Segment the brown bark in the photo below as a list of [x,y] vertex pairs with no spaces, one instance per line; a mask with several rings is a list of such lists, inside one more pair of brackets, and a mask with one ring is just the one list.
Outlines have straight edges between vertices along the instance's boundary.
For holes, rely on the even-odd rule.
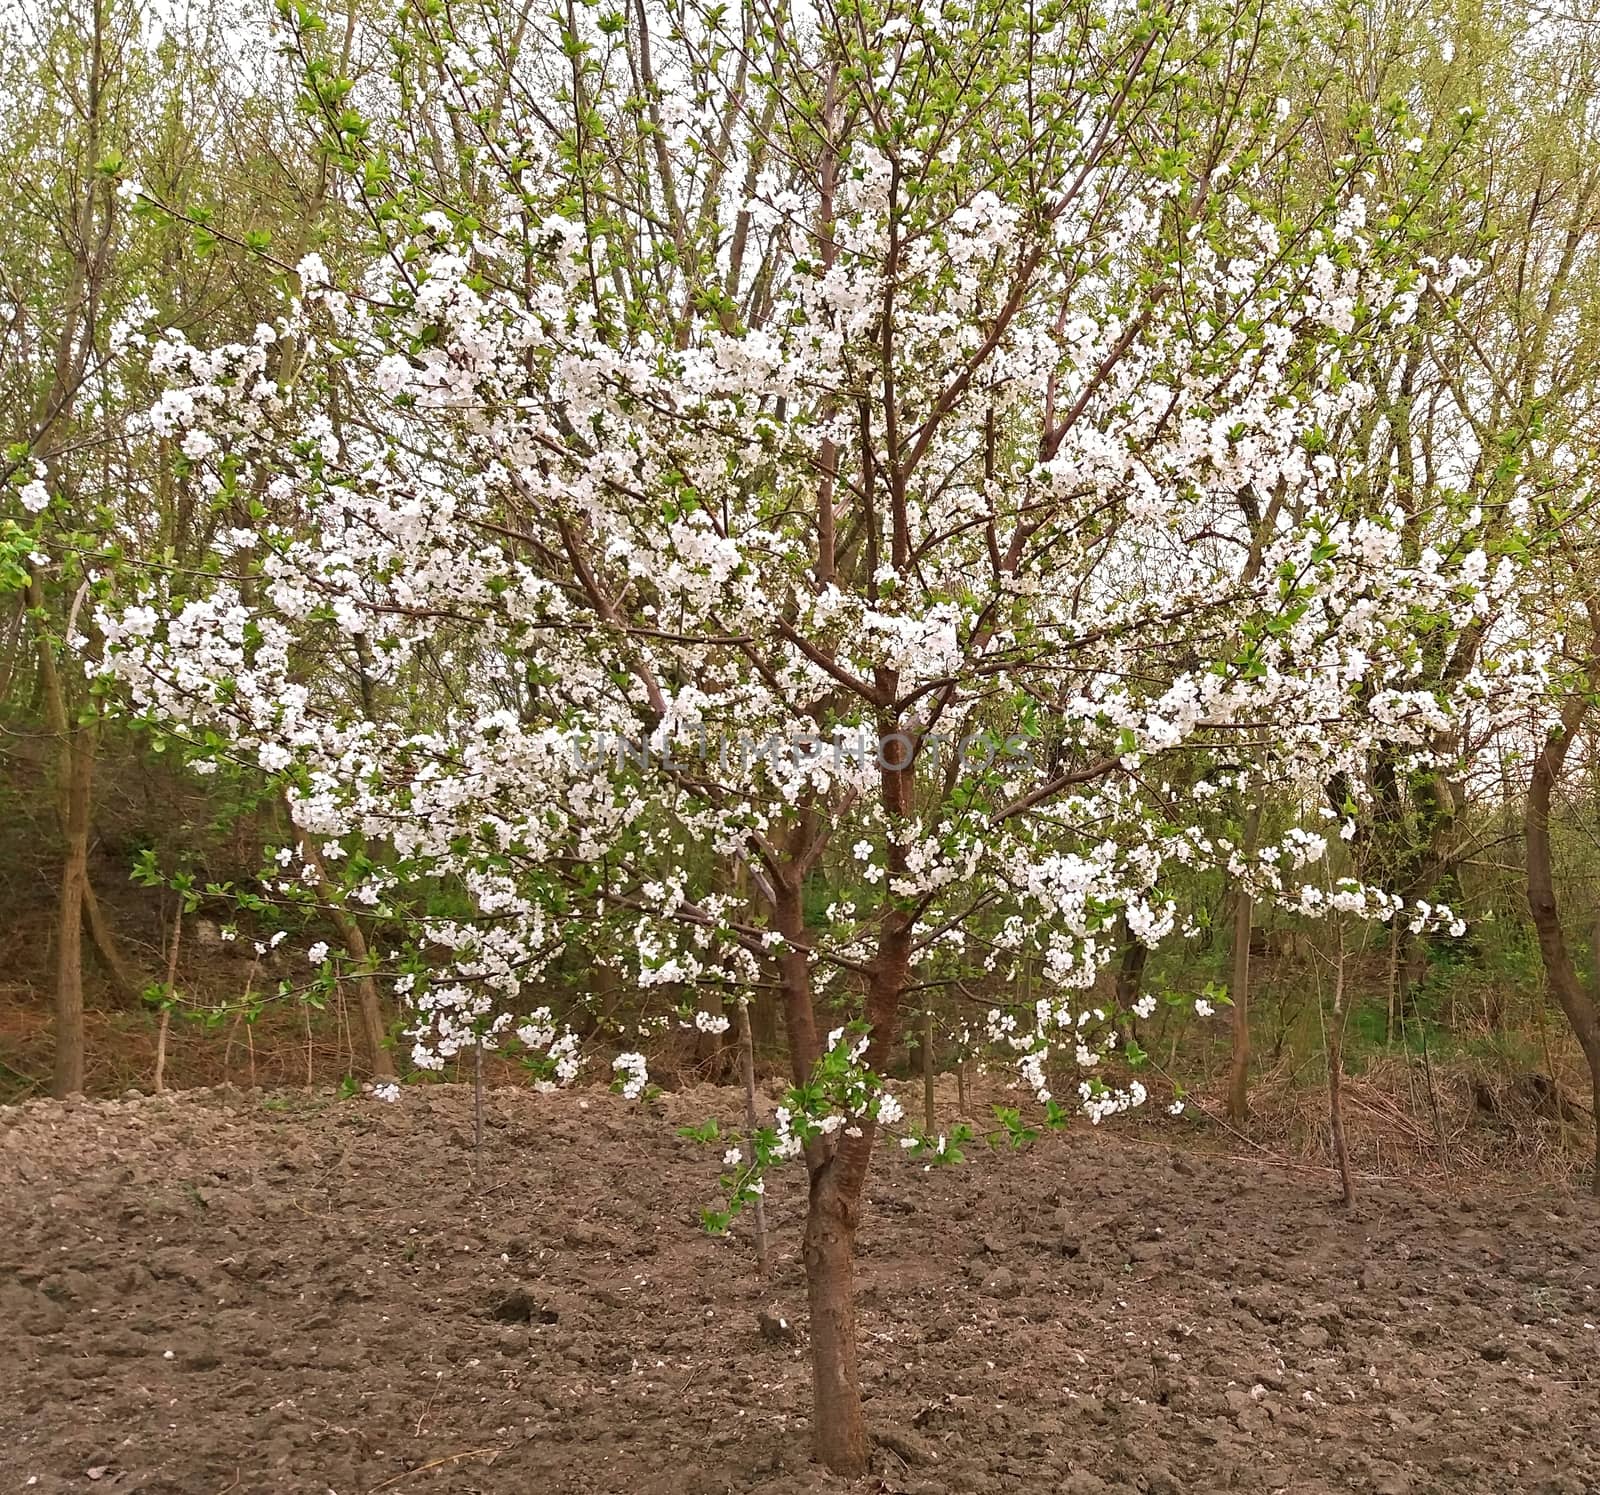
[[1385,1042],[1392,1045],[1398,1034],[1399,960],[1402,920],[1397,916],[1392,922],[1390,935],[1386,982],[1386,1003]]
[[[1589,713],[1589,696],[1576,694],[1568,703],[1557,726],[1534,761],[1525,811],[1525,832],[1528,901],[1550,990],[1563,1010],[1584,1054],[1590,1074],[1592,1110],[1595,1122],[1595,1169],[1591,1187],[1600,1196],[1600,1009],[1580,984],[1565,935],[1555,891],[1549,825],[1551,801],[1572,742]],[[1591,690],[1600,676],[1600,656],[1589,661]]]
[[[745,1104],[746,1146],[753,1159],[758,1121],[756,1098],[753,1039],[748,1000],[740,1000],[737,1005],[740,1065]],[[765,1277],[768,1267],[768,1251],[764,1199],[760,1193],[753,1200],[754,1243],[756,1250],[758,1275]]]
[[[1426,936],[1412,934],[1408,926],[1403,926],[1401,936],[1403,953],[1396,999],[1397,1020],[1403,1023],[1407,1014],[1415,1008],[1417,998],[1428,975],[1429,959],[1429,948]],[[1402,892],[1408,904],[1432,890],[1434,881],[1417,880],[1411,886],[1422,890],[1408,895]],[[1450,1006],[1448,1024],[1453,1029],[1455,1025],[1454,1011],[1455,988],[1453,982],[1447,993]]]
[[1229,1118],[1236,1127],[1244,1127],[1248,1120],[1248,1070],[1250,1055],[1250,1040],[1248,1010],[1248,986],[1250,962],[1249,944],[1253,912],[1253,899],[1241,887],[1237,893],[1234,918],[1231,985],[1230,995],[1233,1003],[1231,1015],[1231,1047],[1227,1101]]
[[934,1041],[934,1022],[931,1007],[923,1013],[921,1048],[921,1067],[924,1095],[924,1116],[925,1130],[931,1134],[936,1128]]
[[110,927],[91,880],[86,877],[83,889],[83,911],[90,938],[107,972],[123,997],[130,1001],[141,997],[149,983],[123,951],[121,944]]
[[[855,1478],[866,1471],[867,1445],[856,1346],[852,1258],[860,1191],[871,1146],[871,1122],[865,1121],[860,1138],[845,1138],[830,1156],[826,1139],[812,1140],[806,1152],[810,1189],[802,1256],[807,1278],[813,1387],[813,1451],[818,1461],[835,1473]],[[808,954],[804,946],[798,881],[778,884],[774,918],[786,939],[779,961],[789,1051],[797,1084],[807,1081],[818,1056]]]
[[797,873],[793,878],[779,882],[775,888],[774,922],[784,941],[778,960],[786,1043],[789,1052],[792,1074],[797,1084],[805,1084],[819,1055],[799,877]]
[[165,1090],[164,1078],[167,1042],[170,1025],[171,1005],[175,995],[175,983],[180,951],[184,909],[181,895],[174,914],[171,940],[167,962],[165,988],[159,1023],[157,1051],[153,1079],[153,1091],[158,1094]]
[[84,1090],[85,1048],[82,961],[83,906],[87,872],[94,729],[91,723],[66,736],[62,747],[67,775],[64,824],[65,842],[57,921],[57,965],[54,1004],[55,1035],[52,1094],[59,1098]]
[[758,990],[751,995],[751,1018],[753,1043],[758,1050],[770,1052],[777,1047],[779,1036],[780,1004],[769,991]]
[[[83,915],[88,883],[88,853],[96,727],[94,717],[74,728],[68,713],[66,696],[50,639],[41,627],[37,641],[40,686],[47,725],[56,737],[55,794],[58,820],[64,844],[56,930],[57,962],[54,1010],[55,1025],[52,1094],[59,1097],[83,1090],[85,1069],[82,954]],[[42,610],[45,602],[36,576],[31,578],[26,593],[30,608]]]
[[[377,984],[371,974],[363,970],[354,979],[357,996],[357,1007],[370,1069],[374,1078],[381,1080],[394,1079],[396,1072],[392,1056],[386,1044],[386,1029]],[[340,910],[331,910],[331,917],[349,955],[363,968],[368,960],[368,946],[359,924],[354,918]]]
[[[1228,1085],[1228,1110],[1230,1119],[1236,1127],[1244,1127],[1248,1120],[1248,1070],[1250,1054],[1249,1003],[1250,945],[1254,907],[1250,889],[1242,881],[1235,891],[1230,996],[1233,1004],[1231,1016],[1231,1049]],[[1259,823],[1259,806],[1252,805],[1246,814],[1243,851],[1247,859],[1253,854]]]
[[1123,926],[1125,941],[1116,976],[1116,990],[1118,1005],[1129,1010],[1141,996],[1144,970],[1148,959],[1148,948],[1143,942],[1126,935],[1126,920]]
[[[386,1027],[377,983],[366,968],[370,950],[359,921],[344,909],[332,903],[330,897],[327,911],[346,952],[358,967],[358,974],[351,979],[357,993],[357,1009],[371,1075],[378,1080],[390,1080],[396,1077],[394,1062],[386,1043]],[[306,860],[316,871],[321,889],[326,893],[330,884],[320,846],[311,835],[302,835],[301,844]]]
[[814,1451],[819,1461],[832,1471],[853,1478],[866,1472],[868,1445],[860,1388],[853,1283],[853,1250],[858,1218],[857,1204],[842,1193],[830,1165],[812,1178],[803,1252],[807,1279],[813,1382]]
[[[721,1084],[726,1081],[731,1064],[735,1057],[735,1044],[729,1040],[727,1033],[697,1029],[694,1043],[694,1058],[696,1070],[707,1083]],[[707,986],[700,993],[700,1009],[716,1017],[726,1017],[725,1005],[720,990]]]
[[1343,1119],[1342,1096],[1342,1044],[1344,1021],[1345,950],[1342,929],[1338,937],[1335,965],[1332,1019],[1328,1026],[1326,1046],[1327,1051],[1330,1136],[1340,1175],[1343,1202],[1348,1208],[1354,1201],[1354,1192]]
[[[866,1472],[868,1445],[862,1402],[856,1336],[852,1257],[860,1206],[875,1138],[875,1122],[862,1116],[850,1135],[814,1139],[805,1149],[810,1189],[803,1247],[811,1325],[811,1354],[814,1398],[813,1445],[815,1456],[827,1469],[850,1478]],[[785,940],[777,958],[792,1071],[798,1084],[807,1082],[820,1055],[802,896],[804,872],[821,841],[815,814],[807,810],[794,827],[772,885],[773,922]],[[865,1062],[880,1074],[886,1069],[910,976],[914,918],[900,903],[886,899],[880,913],[877,949],[868,974],[865,1013],[869,1036]],[[895,747],[895,761],[881,767],[882,799],[890,826],[886,862],[890,887],[906,872],[906,855],[899,838],[911,807],[912,769],[910,742],[903,738]],[[879,695],[891,698],[893,682],[880,674]],[[892,741],[894,725],[881,722],[880,742]]]
[[[866,1471],[867,1443],[858,1369],[854,1311],[852,1257],[860,1191],[871,1146],[870,1120],[856,1139],[843,1139],[832,1153],[826,1139],[814,1139],[805,1149],[810,1188],[802,1255],[807,1279],[813,1388],[813,1450],[817,1459],[833,1472],[853,1477]],[[783,863],[776,868],[771,890],[773,922],[784,941],[777,960],[791,1070],[797,1084],[806,1084],[820,1055],[802,899],[804,869],[818,838],[813,816],[803,812],[790,836]]]
[[481,1160],[484,1131],[484,1088],[483,1065],[483,1044],[481,1038],[474,1043],[473,1052],[474,1147],[475,1158]]
[[[841,1134],[831,1158],[817,1151],[808,1157],[811,1181],[804,1253],[810,1306],[814,1397],[814,1445],[817,1459],[835,1473],[854,1478],[866,1472],[868,1446],[862,1405],[856,1340],[852,1256],[861,1200],[875,1139],[875,1124],[869,1117],[859,1119],[855,1135]],[[865,1060],[874,1071],[884,1073],[892,1050],[904,995],[910,982],[914,918],[902,904],[886,899],[881,909],[877,947],[867,983],[865,1014],[870,1037]],[[886,850],[887,887],[906,874],[906,854],[900,838],[912,807],[912,760],[909,741],[896,738],[895,723],[880,722],[883,751],[894,756],[880,768],[881,793],[889,828]],[[892,695],[893,679],[880,677],[884,696]]]
[[1592,1001],[1600,1002],[1600,905],[1596,906],[1592,916],[1590,941],[1591,965],[1589,991]]

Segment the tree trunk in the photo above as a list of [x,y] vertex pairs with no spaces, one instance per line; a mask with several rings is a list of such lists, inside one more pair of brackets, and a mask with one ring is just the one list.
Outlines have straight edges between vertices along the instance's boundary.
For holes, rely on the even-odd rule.
[[[357,1010],[371,1074],[377,1080],[395,1079],[396,1072],[393,1060],[385,1042],[386,1032],[381,1003],[375,980],[369,973],[363,971],[353,978],[357,996]],[[332,919],[348,954],[361,966],[367,961],[368,947],[358,923],[348,915],[334,910]]]
[[1348,1207],[1355,1199],[1343,1119],[1342,1096],[1342,1043],[1345,1014],[1344,1006],[1345,954],[1342,927],[1338,934],[1335,969],[1332,1020],[1327,1029],[1326,1051],[1327,1055],[1330,1137],[1340,1174],[1343,1204]]
[[[755,1142],[759,1123],[757,1113],[753,1039],[748,998],[741,998],[737,1003],[740,1067],[744,1094],[746,1130],[745,1144],[751,1158],[755,1157]],[[768,1251],[764,1199],[760,1193],[753,1200],[754,1243],[756,1250],[758,1275],[765,1278],[768,1268]]]
[[[1550,804],[1572,742],[1589,712],[1589,697],[1580,695],[1569,701],[1558,727],[1547,739],[1534,762],[1525,812],[1525,832],[1528,901],[1549,986],[1570,1024],[1587,1061],[1591,1085],[1591,1106],[1595,1129],[1595,1165],[1592,1188],[1600,1196],[1600,1009],[1579,983],[1565,935],[1555,892],[1549,826]],[[1590,661],[1591,682],[1600,672],[1600,658]]]
[[1233,934],[1231,986],[1231,1045],[1227,1103],[1230,1120],[1236,1127],[1245,1128],[1248,1118],[1248,1093],[1250,1045],[1248,987],[1250,964],[1250,939],[1253,916],[1253,901],[1242,887],[1237,894]]
[[1231,986],[1231,1046],[1227,1101],[1229,1118],[1236,1127],[1243,1128],[1248,1121],[1248,1091],[1250,1048],[1248,989],[1250,962],[1249,944],[1253,917],[1253,900],[1242,887],[1237,894],[1233,934]]
[[320,889],[329,902],[328,912],[347,953],[356,963],[359,972],[353,979],[358,999],[357,1007],[371,1074],[375,1080],[393,1080],[396,1076],[396,1068],[386,1042],[386,1027],[376,981],[365,968],[369,957],[369,948],[359,921],[344,909],[332,903],[326,869],[320,846],[312,836],[303,833],[300,844],[305,859],[316,871]]
[[[1414,1014],[1417,1000],[1427,978],[1429,966],[1429,947],[1426,935],[1413,935],[1406,925],[1402,934],[1404,953],[1396,1004],[1398,1017],[1403,1022],[1410,1012],[1421,1020],[1420,1014]],[[1449,1010],[1446,1025],[1453,1030],[1455,1026],[1455,986],[1453,982],[1448,989]]]
[[1399,915],[1392,919],[1385,987],[1386,999],[1385,1044],[1393,1045],[1398,1032],[1398,985],[1399,955],[1403,920]]
[[314,1038],[311,1020],[311,1008],[309,1003],[303,1002],[300,1005],[303,1021],[306,1049],[306,1069],[305,1088],[309,1095],[314,1085],[314,1065],[315,1053]]
[[[1236,1127],[1244,1128],[1248,1118],[1248,1070],[1250,1054],[1249,1005],[1250,944],[1253,920],[1253,899],[1247,885],[1241,881],[1235,891],[1236,900],[1233,920],[1231,990],[1231,1049],[1228,1088],[1228,1108],[1230,1119]],[[1259,822],[1259,807],[1253,804],[1245,815],[1243,853],[1247,860],[1253,855]]]
[[1144,970],[1148,959],[1148,947],[1141,941],[1132,938],[1127,932],[1127,925],[1124,919],[1121,925],[1124,943],[1116,977],[1115,987],[1118,1004],[1128,1010],[1141,996]]
[[774,891],[773,921],[785,940],[778,954],[779,982],[782,995],[785,1037],[793,1077],[797,1085],[807,1084],[820,1051],[812,1000],[810,968],[799,885],[780,884]]
[[[57,965],[54,1010],[55,1025],[52,1094],[59,1098],[83,1090],[85,1069],[82,968],[82,941],[85,898],[88,893],[88,856],[93,768],[97,725],[95,717],[74,728],[69,716],[66,697],[50,640],[41,627],[37,641],[40,684],[47,724],[56,738],[55,798],[64,845],[57,922]],[[43,608],[44,597],[36,577],[30,577],[26,595],[30,608]]]
[[149,982],[128,958],[110,927],[91,881],[86,877],[83,890],[83,911],[90,937],[108,974],[125,999],[135,1001],[141,997]]
[[[830,1471],[852,1478],[865,1474],[868,1452],[857,1355],[852,1256],[860,1206],[875,1140],[876,1124],[870,1116],[859,1118],[854,1135],[840,1134],[834,1156],[809,1155],[811,1187],[804,1250],[810,1308],[814,1395],[814,1446],[817,1457]],[[911,914],[896,902],[888,902],[881,911],[876,951],[866,989],[865,1012],[870,1038],[865,1058],[868,1066],[879,1075],[886,1072],[911,971],[914,928]],[[882,768],[882,800],[889,823],[886,850],[888,887],[906,874],[907,856],[899,835],[912,809],[909,744],[902,741],[898,762]],[[885,745],[893,739],[889,724],[881,723]]]
[[484,1102],[483,1047],[482,1038],[474,1042],[473,1055],[473,1081],[474,1147],[475,1159],[481,1160],[484,1131]]
[[[815,1138],[805,1146],[810,1189],[802,1255],[807,1280],[813,1384],[813,1454],[827,1469],[850,1478],[866,1471],[867,1445],[857,1357],[852,1260],[860,1194],[872,1145],[873,1124],[868,1117],[855,1138],[841,1138],[830,1156],[828,1138]],[[820,1055],[801,891],[805,860],[816,832],[808,815],[802,818],[787,849],[791,860],[770,888],[774,924],[783,937],[777,960],[790,1067],[797,1084],[806,1084]],[[874,1046],[893,1041],[892,1026],[886,1034],[874,1029]],[[868,993],[869,1018],[881,991]],[[868,1061],[881,1066],[881,1053],[870,1053]],[[895,996],[904,990],[904,964]]]
[[184,897],[179,893],[173,919],[170,945],[167,956],[166,977],[158,1030],[158,1039],[153,1081],[153,1091],[159,1095],[165,1088],[164,1077],[171,1008],[175,997],[176,973],[180,954],[184,912]]
[[[694,1062],[701,1078],[710,1084],[723,1084],[727,1078],[732,1047],[725,1033],[697,1028],[695,1040]],[[720,990],[709,986],[701,990],[699,1009],[716,1017],[726,1017],[725,1004]]]
[[157,1042],[153,1076],[153,1093],[162,1094],[165,1090],[165,1069],[168,1037],[170,1026],[170,1008],[164,1004],[159,1015]]
[[[810,1194],[803,1249],[808,1291],[813,1379],[813,1445],[816,1458],[832,1472],[854,1479],[866,1472],[868,1451],[857,1354],[852,1258],[860,1206],[875,1140],[876,1123],[869,1114],[834,1138],[814,1138],[806,1147]],[[786,862],[770,891],[774,921],[784,940],[777,956],[791,1066],[798,1084],[807,1084],[821,1052],[812,995],[809,942],[801,894],[806,867],[821,844],[815,813],[808,808],[797,821],[786,847]],[[910,983],[914,918],[898,900],[886,900],[880,912],[877,946],[866,989],[867,1066],[880,1075],[887,1071],[905,993]],[[889,828],[886,843],[887,888],[907,874],[907,855],[902,836],[910,817],[912,784],[910,742],[889,719],[880,719],[880,742],[896,744],[896,760],[881,767],[882,802]],[[886,697],[892,697],[893,675],[877,672]]]
[[807,1277],[813,1382],[814,1454],[832,1472],[852,1478],[867,1472],[868,1444],[861,1396],[857,1352],[852,1259],[857,1219],[856,1206],[842,1197],[830,1164],[812,1179],[804,1241],[803,1256]]
[[85,1049],[82,962],[83,904],[86,884],[93,757],[93,725],[86,725],[67,735],[62,748],[68,775],[64,819],[65,845],[57,924],[57,966],[54,1010],[55,1036],[52,1095],[61,1098],[85,1089]]
[[758,989],[750,996],[751,1010],[752,1042],[758,1051],[770,1053],[778,1046],[780,1029],[780,1003],[770,991]]
[[930,1007],[923,1014],[921,1051],[921,1065],[924,1096],[925,1130],[931,1134],[936,1128],[934,1032],[933,1014]]
[[1600,1003],[1600,904],[1597,904],[1592,916],[1590,944],[1591,952],[1591,966],[1589,992],[1592,1002]]

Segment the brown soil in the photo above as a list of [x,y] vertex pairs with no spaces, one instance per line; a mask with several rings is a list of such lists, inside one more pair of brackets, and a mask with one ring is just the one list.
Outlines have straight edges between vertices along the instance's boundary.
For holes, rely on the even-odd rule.
[[[491,1092],[482,1165],[475,1171],[469,1090],[409,1089],[398,1104],[228,1092],[63,1106],[40,1101],[0,1116],[0,1489],[371,1495],[375,1492],[770,1492],[846,1489],[808,1463],[805,1350],[757,1326],[767,1303],[803,1326],[804,1293],[794,1252],[804,1195],[798,1173],[772,1181],[775,1278],[757,1285],[748,1241],[699,1234],[697,1212],[715,1198],[716,1152],[676,1134],[678,1124],[737,1111],[732,1093],[701,1088],[635,1108],[613,1097]],[[871,1187],[859,1262],[862,1346],[877,1471],[859,1490],[1173,1495],[1220,1490],[1587,1493],[1599,1490],[1600,1208],[1557,1193],[1458,1197],[1372,1183],[1346,1215],[1323,1173],[1206,1157],[1082,1128],[1017,1155],[976,1148],[966,1166],[927,1173],[897,1153],[883,1156]]]

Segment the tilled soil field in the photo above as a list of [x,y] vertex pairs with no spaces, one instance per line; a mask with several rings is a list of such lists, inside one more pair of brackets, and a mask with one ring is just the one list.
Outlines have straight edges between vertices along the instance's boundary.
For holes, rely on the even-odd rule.
[[[698,1231],[699,1209],[716,1200],[717,1151],[678,1135],[679,1124],[739,1113],[733,1093],[701,1088],[638,1108],[613,1097],[490,1093],[482,1159],[474,1159],[470,1091],[408,1090],[398,1104],[216,1092],[109,1103],[32,1103],[0,1117],[0,1491],[147,1491],[177,1495],[611,1492],[846,1491],[809,1462],[803,1288],[796,1256],[804,1178],[772,1181],[773,1274],[758,1284],[743,1222],[728,1241]],[[1016,1154],[975,1147],[965,1166],[928,1172],[896,1152],[881,1153],[861,1238],[858,1285],[875,1473],[856,1490],[1172,1495],[1211,1492],[1600,1492],[1600,1211],[1586,1198],[1424,1192],[1370,1182],[1347,1214],[1324,1175],[1214,1158],[1083,1128]],[[793,1344],[757,1322],[768,1304],[800,1332]]]

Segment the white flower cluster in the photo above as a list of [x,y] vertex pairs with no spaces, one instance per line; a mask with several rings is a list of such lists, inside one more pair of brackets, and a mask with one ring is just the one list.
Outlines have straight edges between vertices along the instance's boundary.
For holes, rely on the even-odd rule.
[[776,1138],[773,1150],[775,1158],[786,1161],[798,1158],[803,1150],[803,1141],[795,1126],[795,1114],[789,1107],[781,1105],[776,1108],[774,1122]]
[[1096,1089],[1087,1082],[1080,1082],[1078,1091],[1081,1109],[1094,1126],[1116,1114],[1127,1112],[1144,1104],[1148,1097],[1147,1089],[1140,1081],[1132,1080],[1125,1088],[1107,1087]]
[[626,1099],[637,1099],[643,1092],[648,1082],[647,1064],[643,1056],[635,1051],[619,1054],[613,1061],[613,1069],[621,1081],[621,1092]]
[[568,1029],[564,1030],[558,1025],[549,1006],[537,1008],[515,1031],[516,1038],[530,1054],[541,1057],[550,1067],[554,1078],[540,1081],[540,1088],[551,1089],[568,1085],[577,1078],[582,1066],[579,1036]]

